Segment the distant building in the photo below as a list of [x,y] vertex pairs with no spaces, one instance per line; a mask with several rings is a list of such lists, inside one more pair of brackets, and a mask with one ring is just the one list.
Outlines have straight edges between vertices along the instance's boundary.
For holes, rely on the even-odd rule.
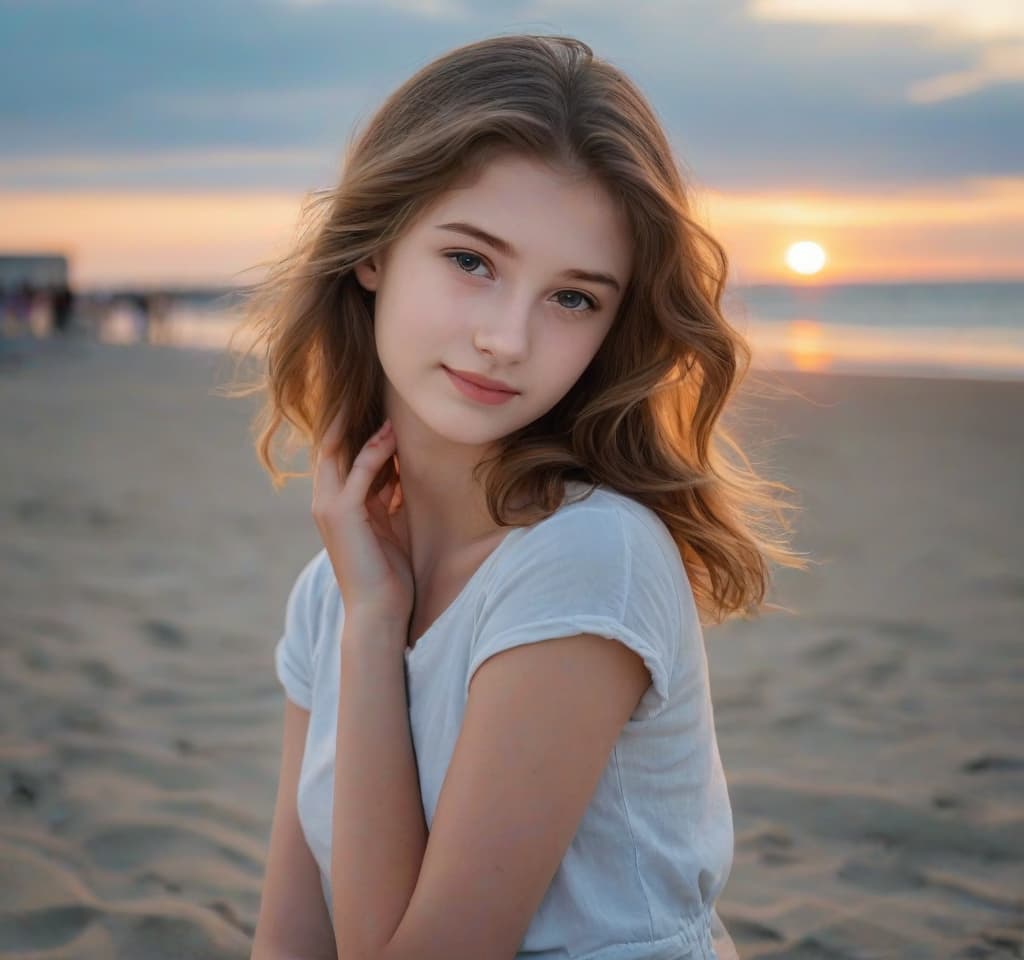
[[68,263],[66,256],[53,254],[15,255],[0,254],[0,292],[14,290],[26,284],[33,288],[50,290],[69,286]]

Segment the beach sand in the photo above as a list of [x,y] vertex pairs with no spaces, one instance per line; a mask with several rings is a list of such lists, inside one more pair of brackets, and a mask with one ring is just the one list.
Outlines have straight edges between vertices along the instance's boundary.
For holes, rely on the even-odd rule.
[[[0,759],[4,788],[0,848],[0,956],[43,958],[247,958],[256,917],[275,792],[283,699],[271,662],[290,584],[320,543],[309,513],[309,482],[296,480],[277,493],[258,465],[248,433],[253,400],[227,400],[211,392],[232,372],[228,361],[211,352],[45,340],[0,365],[0,522],[2,526]],[[794,610],[706,630],[719,741],[735,811],[736,859],[718,910],[744,958],[1021,957],[1024,953],[1024,715],[1022,699],[1024,384],[764,373],[787,391],[767,399],[746,396],[739,434],[762,471],[799,491],[795,546],[817,562],[808,572],[778,570],[770,600]]]

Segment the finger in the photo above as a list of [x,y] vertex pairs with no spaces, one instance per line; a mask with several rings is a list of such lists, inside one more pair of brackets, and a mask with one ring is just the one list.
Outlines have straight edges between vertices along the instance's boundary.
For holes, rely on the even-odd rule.
[[370,494],[370,490],[374,480],[389,458],[394,455],[396,448],[394,432],[388,419],[382,428],[369,439],[355,458],[344,482],[343,496],[350,505],[365,504]]

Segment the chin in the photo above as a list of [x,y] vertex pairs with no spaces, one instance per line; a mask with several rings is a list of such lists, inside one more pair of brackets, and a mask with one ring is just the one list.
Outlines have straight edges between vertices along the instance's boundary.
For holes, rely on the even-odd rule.
[[463,424],[453,425],[450,429],[438,432],[451,442],[471,447],[482,447],[495,443],[516,428],[509,429],[493,426],[489,429],[484,427],[473,429],[464,423]]
[[520,424],[503,422],[500,417],[491,413],[487,423],[488,414],[484,413],[482,420],[474,422],[475,418],[466,414],[457,412],[451,414],[447,413],[441,415],[420,417],[429,430],[450,443],[474,447],[480,447],[490,445],[519,428]]

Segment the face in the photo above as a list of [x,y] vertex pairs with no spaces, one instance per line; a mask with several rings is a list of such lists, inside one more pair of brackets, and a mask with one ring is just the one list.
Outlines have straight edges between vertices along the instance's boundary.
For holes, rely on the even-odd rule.
[[[493,159],[477,178],[443,194],[380,257],[365,261],[356,268],[357,280],[375,293],[375,337],[380,360],[387,379],[385,402],[400,437],[425,428],[435,441],[483,447],[543,416],[568,392],[594,356],[611,327],[629,279],[632,258],[628,223],[598,182],[558,172],[534,159],[508,155]],[[503,382],[513,394],[481,394],[448,372],[455,370]]]

